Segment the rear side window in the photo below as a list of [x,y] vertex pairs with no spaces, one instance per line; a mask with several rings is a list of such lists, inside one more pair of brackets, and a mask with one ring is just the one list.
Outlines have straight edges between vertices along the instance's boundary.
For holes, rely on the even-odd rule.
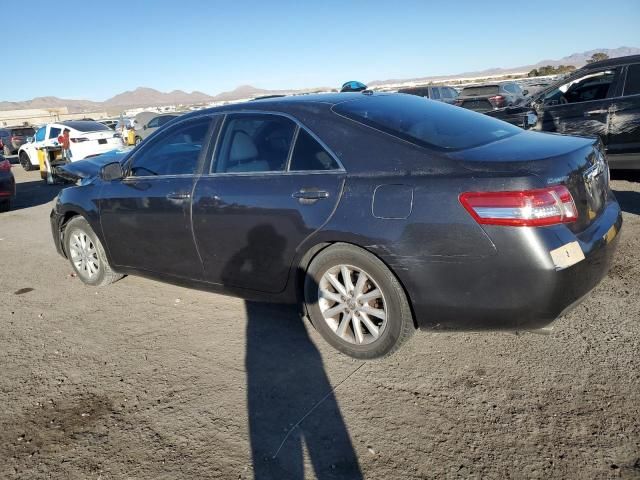
[[302,129],[300,129],[294,148],[289,169],[291,171],[306,171],[333,170],[340,168],[335,160],[309,133]]
[[287,118],[278,115],[261,114],[249,115],[230,115],[225,122],[218,151],[216,156],[215,173],[256,173],[263,172],[284,171],[286,166],[296,126],[294,122]]
[[57,139],[57,138],[61,133],[62,130],[60,128],[52,127],[50,129],[48,138],[51,139]]
[[13,136],[23,136],[25,137],[34,135],[34,129],[32,128],[16,128],[11,130]]
[[636,64],[628,66],[624,91],[625,96],[631,95],[635,95],[640,94],[640,64]]
[[180,175],[194,174],[197,169],[200,153],[206,141],[210,123],[210,119],[200,119],[185,125],[178,125],[165,131],[163,135],[146,148],[139,152],[134,158],[130,170],[130,175],[135,176]]
[[455,150],[469,148],[489,143],[496,140],[512,136],[520,132],[521,128],[493,118],[441,102],[425,102],[416,97],[400,95],[376,95],[340,103],[333,107],[333,112],[417,145],[444,150]]
[[481,86],[467,87],[463,88],[462,93],[461,91],[461,96],[476,96],[493,95],[497,95],[499,92],[499,85],[490,85],[488,86]]

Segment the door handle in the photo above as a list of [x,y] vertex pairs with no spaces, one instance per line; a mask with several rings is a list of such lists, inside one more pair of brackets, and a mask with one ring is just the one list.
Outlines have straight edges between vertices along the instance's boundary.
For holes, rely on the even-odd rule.
[[166,198],[170,200],[187,200],[191,198],[191,197],[190,193],[182,192],[173,192],[166,195]]
[[302,189],[292,194],[292,197],[301,200],[317,200],[327,198],[329,197],[329,192],[321,190],[311,189]]
[[600,115],[608,113],[608,110],[604,109],[598,109],[600,110],[596,110],[588,111],[584,112],[584,116],[587,117],[596,115]]

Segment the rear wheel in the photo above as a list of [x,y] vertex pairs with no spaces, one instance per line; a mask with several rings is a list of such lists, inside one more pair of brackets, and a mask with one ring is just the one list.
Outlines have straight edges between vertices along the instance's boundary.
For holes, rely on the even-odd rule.
[[72,266],[79,278],[86,284],[96,286],[103,286],[114,282],[120,279],[123,275],[117,273],[112,270],[106,257],[104,249],[99,240],[88,223],[84,218],[77,216],[70,220],[67,224],[64,231],[64,242],[65,250]]
[[19,157],[19,161],[21,165],[26,172],[30,171],[34,168],[31,162],[27,153],[23,151],[24,152],[20,152]]
[[11,206],[11,202],[9,199],[5,199],[0,201],[0,212],[5,212],[9,211]]
[[389,355],[399,348],[415,331],[411,310],[403,288],[393,273],[376,257],[363,249],[347,244],[337,244],[326,249],[316,256],[309,267],[305,281],[305,302],[311,322],[328,343],[349,356],[361,359],[372,359]]

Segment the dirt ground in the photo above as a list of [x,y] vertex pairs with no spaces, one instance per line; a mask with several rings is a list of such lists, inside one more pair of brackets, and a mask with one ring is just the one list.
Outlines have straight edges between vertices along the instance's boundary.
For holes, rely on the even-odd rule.
[[334,351],[287,306],[258,304],[131,277],[103,289],[90,288],[71,276],[71,266],[54,252],[48,221],[51,201],[59,187],[42,185],[36,172],[26,173],[14,165],[19,197],[12,212],[0,214],[0,478],[134,479],[218,478],[222,479],[357,478],[376,479],[467,478],[640,478],[640,184],[637,176],[625,175],[612,182],[625,214],[622,235],[614,268],[583,304],[557,323],[551,336],[499,333],[459,334],[420,332],[393,357],[369,363],[356,362]]

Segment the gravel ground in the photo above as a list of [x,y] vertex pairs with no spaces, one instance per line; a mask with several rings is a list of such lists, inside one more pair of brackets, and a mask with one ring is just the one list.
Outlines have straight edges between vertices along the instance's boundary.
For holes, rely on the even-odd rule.
[[14,167],[19,186],[15,209],[0,218],[0,478],[104,478],[222,478],[420,479],[425,478],[640,478],[640,184],[637,176],[625,175],[612,182],[626,214],[616,262],[608,276],[584,303],[556,324],[552,335],[419,333],[391,358],[364,364],[334,352],[286,306],[258,304],[131,277],[103,289],[87,287],[71,275],[70,265],[54,253],[47,216],[57,187],[42,185],[37,172],[27,173]]

